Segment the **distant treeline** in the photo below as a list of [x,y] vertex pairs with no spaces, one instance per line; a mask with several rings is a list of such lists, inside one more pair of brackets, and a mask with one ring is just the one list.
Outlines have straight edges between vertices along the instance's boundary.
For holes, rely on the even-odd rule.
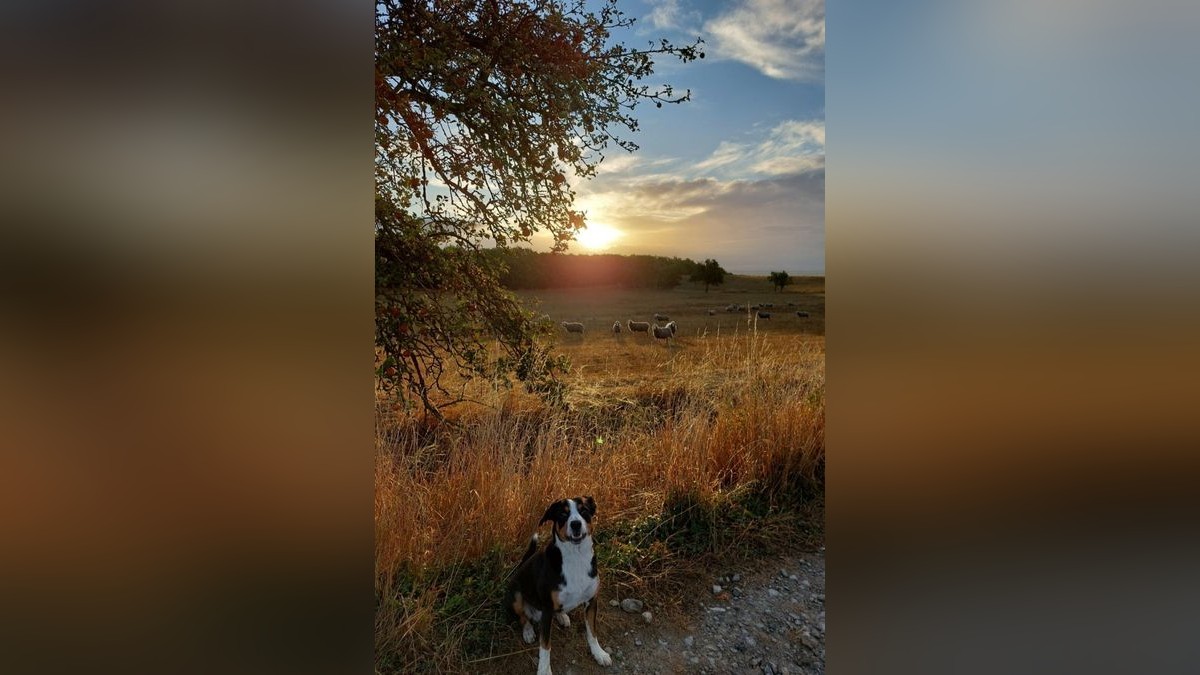
[[488,249],[485,254],[503,265],[505,270],[500,279],[502,284],[511,289],[532,289],[611,285],[643,288],[647,287],[666,288],[674,287],[697,269],[697,263],[689,259],[661,256],[600,254],[588,255],[538,252],[522,248]]

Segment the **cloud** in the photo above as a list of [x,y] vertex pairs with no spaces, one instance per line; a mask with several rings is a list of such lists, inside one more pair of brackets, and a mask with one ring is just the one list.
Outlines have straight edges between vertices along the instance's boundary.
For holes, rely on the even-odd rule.
[[686,11],[682,8],[680,0],[648,0],[648,5],[653,9],[643,18],[649,27],[657,30],[682,29],[698,23],[700,16],[697,11]]
[[825,157],[825,128],[823,120],[786,120],[770,130],[763,139],[757,142],[737,143],[723,140],[710,156],[693,166],[696,171],[729,175],[746,175],[750,174],[783,175],[811,171],[823,168]]
[[823,167],[791,174],[726,180],[709,176],[695,177],[668,174],[611,176],[578,202],[592,220],[615,227],[626,235],[611,250],[618,253],[645,253],[702,259],[713,256],[732,272],[763,273],[769,269],[786,269],[793,272],[824,270],[824,172]]
[[707,22],[705,28],[712,38],[715,55],[747,63],[771,78],[822,83],[824,76],[825,17],[824,0],[743,0],[734,9]]

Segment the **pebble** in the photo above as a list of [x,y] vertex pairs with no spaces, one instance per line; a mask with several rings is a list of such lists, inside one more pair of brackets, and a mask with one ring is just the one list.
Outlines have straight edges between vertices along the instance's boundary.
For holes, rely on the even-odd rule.
[[639,638],[635,638],[635,646],[639,647],[643,646],[642,640]]
[[740,582],[741,578],[741,574],[734,574],[732,577],[732,581],[736,583],[736,582]]
[[627,598],[621,601],[620,605],[623,610],[629,613],[640,613],[643,609],[643,602],[639,600],[631,598]]
[[687,648],[691,648],[694,643],[694,636],[688,635],[683,639],[683,643]]
[[617,599],[613,599],[609,601],[610,606],[615,607],[619,607],[621,603]]
[[776,589],[772,588],[768,588],[768,595],[772,597],[776,597],[780,594],[779,593]]
[[722,589],[722,586],[718,585],[713,585],[712,587],[712,591],[713,595],[721,593]]
[[649,624],[652,622],[653,616],[650,611],[644,611],[641,615],[645,622],[645,623]]

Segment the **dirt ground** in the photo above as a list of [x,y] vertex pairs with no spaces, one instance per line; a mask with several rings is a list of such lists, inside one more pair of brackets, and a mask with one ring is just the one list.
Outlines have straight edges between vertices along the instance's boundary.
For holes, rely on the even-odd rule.
[[[648,605],[642,608],[652,614],[649,625],[640,613],[630,613],[610,603],[618,598],[602,597],[598,633],[599,641],[612,657],[614,663],[606,669],[593,662],[584,635],[582,610],[574,611],[570,628],[554,627],[551,666],[556,675],[588,675],[606,673],[667,674],[682,673],[721,674],[778,674],[809,675],[825,673],[825,563],[823,547],[817,551],[797,552],[757,561],[752,565],[714,571],[709,578],[686,590],[677,609],[661,609]],[[513,653],[472,665],[479,673],[530,674],[537,672],[537,646],[525,648],[515,628],[512,633]]]

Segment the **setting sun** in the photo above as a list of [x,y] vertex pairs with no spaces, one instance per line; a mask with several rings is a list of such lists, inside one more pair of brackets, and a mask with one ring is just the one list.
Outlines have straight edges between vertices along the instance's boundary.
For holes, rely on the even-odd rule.
[[576,232],[576,240],[584,247],[591,250],[602,250],[606,248],[622,235],[620,231],[608,225],[600,223],[591,223],[584,229]]

